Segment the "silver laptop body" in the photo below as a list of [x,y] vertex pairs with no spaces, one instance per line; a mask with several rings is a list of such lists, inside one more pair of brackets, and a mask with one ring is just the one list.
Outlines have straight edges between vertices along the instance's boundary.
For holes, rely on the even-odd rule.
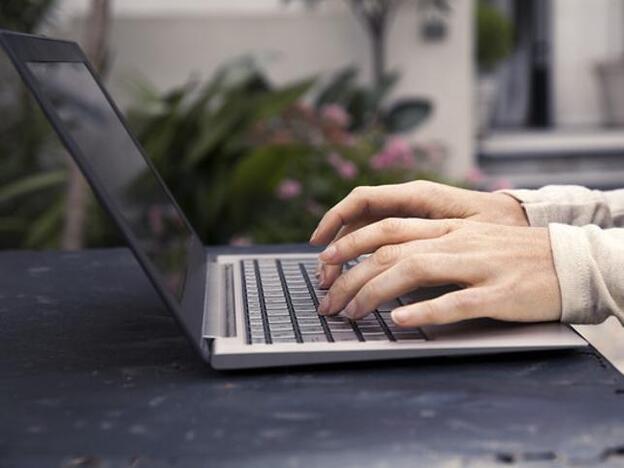
[[215,368],[228,369],[491,353],[586,347],[586,342],[570,328],[559,323],[517,324],[478,320],[453,325],[401,330],[388,317],[393,307],[442,293],[434,289],[416,292],[383,305],[363,320],[352,322],[341,316],[323,318],[316,313],[317,304],[323,294],[313,273],[317,255],[308,253],[249,255],[218,255],[209,259],[201,242],[126,124],[125,120],[100,82],[77,44],[43,37],[0,31],[0,43],[93,189],[96,196],[118,226],[145,272],[201,357]]

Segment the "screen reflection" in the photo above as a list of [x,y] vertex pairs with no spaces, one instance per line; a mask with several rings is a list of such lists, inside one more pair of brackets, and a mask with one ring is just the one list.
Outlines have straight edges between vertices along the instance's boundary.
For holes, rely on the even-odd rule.
[[52,105],[66,132],[77,146],[85,162],[109,201],[121,215],[126,226],[138,242],[137,246],[147,257],[162,278],[169,291],[179,299],[182,294],[187,266],[191,234],[182,217],[157,179],[86,66],[82,63],[48,62],[32,62],[27,65],[39,83],[38,87]]

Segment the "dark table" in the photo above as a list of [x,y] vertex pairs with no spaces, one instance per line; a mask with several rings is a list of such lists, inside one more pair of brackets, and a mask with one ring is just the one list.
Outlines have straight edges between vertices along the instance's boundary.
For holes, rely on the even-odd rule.
[[213,371],[196,357],[128,250],[121,249],[68,253],[5,252],[0,254],[0,466],[59,466],[102,467],[115,466],[270,466],[451,466],[522,463],[587,465],[601,462],[615,466],[624,463],[624,379],[594,350],[465,358],[457,358],[224,373]]

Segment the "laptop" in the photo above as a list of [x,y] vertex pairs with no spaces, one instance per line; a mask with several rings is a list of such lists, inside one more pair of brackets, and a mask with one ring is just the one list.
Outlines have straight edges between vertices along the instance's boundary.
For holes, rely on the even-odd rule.
[[314,273],[317,257],[309,252],[262,255],[245,254],[208,256],[203,245],[127,125],[120,112],[76,43],[0,30],[0,43],[94,191],[98,199],[118,226],[143,269],[201,357],[216,369],[231,369],[493,353],[585,347],[587,343],[569,327],[559,323],[516,324],[482,320],[467,321],[455,325],[402,329],[393,324],[389,314],[395,307],[441,294],[439,289],[420,290],[385,304],[363,319],[354,322],[342,316],[322,317],[317,314],[318,303],[327,292],[320,288]]

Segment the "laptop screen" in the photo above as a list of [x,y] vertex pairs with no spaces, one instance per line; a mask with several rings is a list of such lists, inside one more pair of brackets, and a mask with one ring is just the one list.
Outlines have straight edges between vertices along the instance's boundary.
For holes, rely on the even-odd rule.
[[159,273],[170,292],[179,300],[183,290],[192,233],[180,213],[147,163],[85,64],[77,62],[29,62],[28,67],[38,83],[38,87],[52,105],[66,132],[77,146],[89,167],[91,173],[105,190],[108,199],[138,242],[138,246]]

